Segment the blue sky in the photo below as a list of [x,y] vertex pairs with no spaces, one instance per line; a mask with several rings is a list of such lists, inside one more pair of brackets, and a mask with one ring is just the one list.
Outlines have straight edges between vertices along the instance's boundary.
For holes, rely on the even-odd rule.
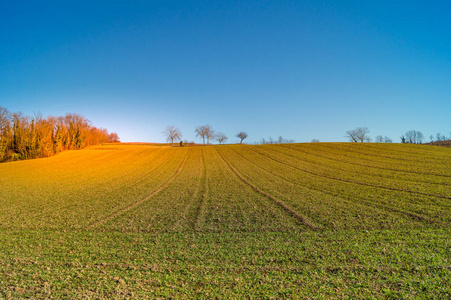
[[318,139],[322,141],[345,141],[345,131],[360,126],[368,126],[371,136],[386,135],[398,142],[399,136],[409,130],[420,130],[427,136],[441,132],[449,137],[451,129],[451,1],[170,1],[0,1],[0,106],[29,115],[38,112],[48,115],[63,115],[68,112],[78,113],[89,119],[96,126],[117,132],[123,141],[164,142],[161,132],[168,124],[181,128],[183,139],[195,140],[194,128],[205,123],[229,136],[229,142],[236,142],[235,134],[244,129],[249,135],[248,142],[281,136],[302,142]]

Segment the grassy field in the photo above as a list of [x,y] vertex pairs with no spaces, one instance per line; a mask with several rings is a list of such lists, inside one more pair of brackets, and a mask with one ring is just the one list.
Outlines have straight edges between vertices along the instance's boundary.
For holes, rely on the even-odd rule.
[[451,292],[451,152],[450,148],[418,145],[383,144],[313,143],[257,146],[241,145],[170,147],[147,145],[109,145],[62,153],[50,158],[0,164],[0,299],[31,297],[42,298],[169,298],[356,298],[451,298]]

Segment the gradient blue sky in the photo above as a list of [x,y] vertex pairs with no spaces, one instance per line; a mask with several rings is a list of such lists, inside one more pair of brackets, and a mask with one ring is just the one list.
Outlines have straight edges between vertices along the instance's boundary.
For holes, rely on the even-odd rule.
[[38,112],[48,115],[63,115],[68,112],[83,114],[96,126],[117,132],[123,141],[164,142],[161,132],[168,124],[181,128],[184,139],[195,140],[194,128],[199,125],[208,124],[229,136],[229,142],[236,142],[235,134],[241,130],[248,131],[248,143],[279,135],[302,142],[316,138],[322,141],[345,141],[345,131],[360,126],[369,127],[371,137],[386,135],[399,142],[399,136],[411,129],[422,131],[427,137],[438,132],[449,136],[451,131],[451,1],[443,1],[224,1],[14,1],[0,0],[0,106],[29,115]]

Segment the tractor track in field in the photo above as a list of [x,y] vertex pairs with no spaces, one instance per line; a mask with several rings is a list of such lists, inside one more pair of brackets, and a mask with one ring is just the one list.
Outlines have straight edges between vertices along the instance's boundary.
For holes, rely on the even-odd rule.
[[[115,188],[110,190],[112,191],[117,190],[121,190],[138,184],[145,180],[146,178],[156,170],[165,164],[171,157],[169,154],[163,161],[148,171],[137,180],[122,186]],[[121,174],[121,175],[109,180],[102,183],[102,186],[121,178],[128,176],[137,171],[134,169],[132,169],[127,172]],[[44,210],[34,215],[33,218],[38,218],[55,210],[55,206],[46,205],[51,208],[44,209]],[[72,207],[76,205],[70,204],[68,205],[62,206],[58,209],[61,211],[68,211]],[[86,191],[90,189],[90,186],[82,189],[82,191]],[[160,150],[160,149],[152,151],[152,152],[156,152]],[[57,203],[58,201],[54,200],[53,202]]]
[[[443,225],[449,225],[447,224],[410,211],[399,209],[382,204],[369,201],[359,197],[360,203],[361,203],[368,207],[375,207],[382,210],[387,211],[387,210],[396,213],[407,216],[413,219],[422,221],[428,223],[433,223]],[[274,173],[267,169],[259,165],[235,150],[236,149],[231,149],[239,155],[244,159],[248,161],[255,166],[269,173],[277,176],[283,180],[292,184],[299,185],[297,181],[285,177],[279,174]],[[357,203],[347,198],[342,197],[346,195],[337,194],[301,185],[301,186],[306,188],[329,196],[336,197],[345,202],[350,203]],[[264,155],[256,151],[256,152],[263,156]]]
[[[350,152],[359,154],[372,157],[378,157],[387,159],[392,160],[404,161],[409,162],[417,163],[419,158],[407,157],[409,158],[404,158],[397,156],[392,155],[394,156],[380,154],[376,154],[373,152],[370,153],[354,149],[354,147],[344,146],[344,144],[341,148],[343,152]],[[427,160],[423,159],[423,162],[427,162],[429,163],[433,162],[437,162],[437,160],[433,158],[429,157],[428,156]],[[334,148],[329,145],[320,145],[323,147],[336,150],[336,148]],[[407,155],[409,155],[409,152],[404,151]],[[397,153],[402,153],[400,152],[394,152]]]
[[[375,175],[350,169],[344,169],[339,167],[333,166],[329,166],[319,163],[314,162],[307,160],[301,159],[301,158],[285,152],[277,150],[273,148],[268,148],[269,151],[280,153],[286,156],[292,157],[307,164],[317,166],[322,168],[326,171],[332,170],[336,170],[342,172],[371,177],[371,178],[392,179],[392,177],[387,176],[383,174],[379,174]],[[421,184],[424,184],[440,186],[449,186],[445,183],[416,180],[400,178],[397,178],[397,181],[401,182]],[[282,146],[283,148],[306,154],[335,162],[340,162],[340,161],[319,155],[296,149],[288,147]],[[346,164],[354,166],[363,166],[368,168],[374,168],[369,166],[361,164],[346,162],[341,162],[342,164]],[[404,171],[389,170],[398,173],[403,173]],[[409,172],[415,174],[426,175],[423,173]],[[384,169],[382,168],[375,168],[373,169]],[[383,170],[388,170],[387,168]]]
[[[436,176],[441,177],[451,177],[443,174],[425,173],[414,171],[394,169],[390,168],[374,166],[353,162],[342,161],[338,159],[334,159],[329,157],[320,155],[321,154],[316,154],[303,150],[296,148],[290,147],[286,145],[278,145],[281,147],[302,153],[336,162],[353,166],[359,166],[367,168],[374,169],[390,171],[400,173],[412,174],[419,175]],[[403,179],[399,179],[404,181],[419,182],[428,184],[443,185],[447,186],[447,183],[441,183],[425,181],[418,181]],[[351,170],[341,169],[335,166],[334,169],[340,170],[346,172],[352,172],[358,174],[368,175],[368,174]],[[278,151],[271,147],[270,149],[284,154],[290,156],[292,156],[284,152]],[[313,162],[305,161],[307,160],[301,160],[312,164],[316,164],[320,166],[324,166],[322,164],[318,164]],[[379,177],[385,178],[389,178],[381,176]],[[349,155],[345,157],[350,157]],[[339,155],[346,156],[341,154]]]
[[372,184],[359,182],[357,181],[346,179],[342,179],[330,176],[317,174],[317,173],[300,168],[287,163],[276,159],[258,151],[254,149],[251,149],[254,151],[270,159],[279,163],[300,171],[308,174],[337,181],[345,182],[359,185],[366,186],[383,189],[394,191],[402,192],[420,195],[440,198],[447,199],[451,199],[451,196],[445,196],[432,194],[413,191],[400,189],[389,187]]
[[201,182],[200,184],[204,186],[201,197],[200,202],[195,211],[193,218],[189,223],[189,228],[193,229],[191,230],[196,230],[196,228],[199,222],[203,206],[204,206],[205,200],[207,198],[209,193],[207,181],[207,173],[205,159],[204,149],[202,149],[202,159],[203,169]]
[[[207,187],[206,186],[206,181],[207,177],[205,159],[203,150],[201,147],[202,159],[202,171],[197,183],[196,188],[194,192],[188,205],[186,205],[184,213],[182,218],[176,221],[173,227],[173,231],[177,231],[177,229],[180,225],[182,223],[182,219],[186,219],[189,215],[189,211],[194,207],[194,216],[186,221],[187,226],[190,230],[195,231],[197,222],[200,216],[202,207],[205,200]],[[200,192],[201,194],[199,203],[194,203],[198,197]],[[150,222],[146,229],[148,231],[153,222]]]
[[[384,167],[372,166],[361,164],[363,166],[367,166],[367,167],[384,169],[386,170],[399,172],[416,174],[421,175],[433,176],[449,178],[451,177],[451,175],[433,173],[429,172],[425,172],[406,170],[397,169]],[[371,156],[371,154],[367,154],[358,152],[355,152],[351,150],[347,152],[357,153],[365,155],[365,157],[358,157],[358,159],[370,162],[374,162],[369,156]],[[329,153],[331,153],[326,151],[329,149],[335,151],[337,150],[327,145],[321,145],[319,147],[323,149],[317,150],[319,151]],[[337,155],[343,156],[347,158],[354,159],[355,159],[355,156],[345,154],[343,150],[341,153],[334,153]],[[285,148],[289,148],[298,151],[294,148],[288,147],[289,146],[284,146]],[[384,162],[384,164],[389,164],[388,162]],[[353,164],[352,161],[351,164]],[[381,161],[376,161],[379,162]],[[416,162],[418,161],[413,161]]]
[[127,212],[128,211],[149,200],[149,199],[157,194],[172,182],[179,174],[183,168],[188,156],[189,150],[188,150],[180,166],[174,175],[156,190],[142,199],[130,205],[125,208],[118,211],[104,218],[85,227],[83,228],[86,229],[93,228],[110,220],[114,218]]
[[283,209],[290,215],[296,219],[302,224],[313,230],[319,230],[318,226],[314,224],[304,216],[300,214],[293,209],[281,200],[274,197],[264,192],[244,178],[224,157],[215,147],[215,149],[223,160],[236,176],[240,178],[244,183],[250,187],[256,192],[260,194],[269,199]]

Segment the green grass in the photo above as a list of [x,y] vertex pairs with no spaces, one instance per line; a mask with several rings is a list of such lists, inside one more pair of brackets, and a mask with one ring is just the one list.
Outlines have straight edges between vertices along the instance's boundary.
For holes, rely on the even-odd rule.
[[315,143],[259,146],[236,145],[197,147],[161,147],[153,145],[109,145],[68,152],[49,158],[0,164],[0,298],[159,298],[315,298],[393,298],[451,298],[451,262],[451,151],[447,148],[413,145],[353,144]]

